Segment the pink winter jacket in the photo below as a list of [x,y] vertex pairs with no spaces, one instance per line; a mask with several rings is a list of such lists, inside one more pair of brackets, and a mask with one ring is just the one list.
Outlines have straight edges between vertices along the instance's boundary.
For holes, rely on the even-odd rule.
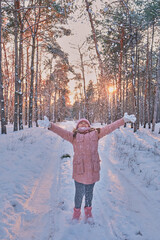
[[77,133],[76,137],[73,137],[73,132],[68,131],[60,127],[53,123],[52,123],[50,128],[49,129],[60,136],[64,139],[70,142],[73,146],[74,151],[73,162],[73,173],[72,178],[78,182],[81,183],[86,184],[90,184],[94,183],[100,179],[100,160],[98,152],[98,140],[105,136],[124,124],[124,122],[123,118],[119,120],[118,120],[111,124],[105,126],[105,127],[101,128],[99,134],[97,130],[84,134]]

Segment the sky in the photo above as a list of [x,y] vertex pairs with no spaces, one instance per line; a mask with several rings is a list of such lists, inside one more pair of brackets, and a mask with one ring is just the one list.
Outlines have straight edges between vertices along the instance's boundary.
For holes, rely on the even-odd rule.
[[[59,38],[59,42],[64,51],[68,53],[69,55],[69,61],[71,65],[76,65],[80,66],[80,58],[78,50],[78,46],[81,46],[84,41],[85,41],[87,36],[90,32],[90,27],[89,22],[84,23],[76,22],[70,22],[70,25],[68,26],[72,26],[72,35],[68,37],[66,37],[66,36],[60,39]],[[74,93],[74,89],[76,84],[74,80],[71,80],[69,83],[69,87],[71,92],[70,96],[70,100],[72,104],[73,103]],[[87,84],[91,78],[95,78],[95,75],[93,74],[86,74],[86,71],[85,74]],[[80,68],[76,71],[80,72]],[[73,76],[74,75],[70,76],[73,77]]]
[[[80,46],[84,43],[86,39],[91,33],[91,28],[87,12],[86,11],[86,15],[85,19],[84,16],[80,19],[76,18],[79,13],[78,9],[77,12],[73,13],[73,14],[72,18],[68,21],[69,28],[71,28],[71,32],[72,32],[71,36],[66,36],[58,40],[63,50],[69,54],[69,61],[71,65],[80,65],[80,58],[78,50],[78,46]],[[86,84],[88,84],[91,79],[95,83],[97,82],[96,77],[95,70],[94,70],[90,68],[86,68],[85,71]],[[71,80],[69,84],[70,92],[71,90],[70,99],[71,103],[73,103],[75,82],[74,80]],[[101,1],[97,0],[94,4],[93,8],[95,13],[97,13],[100,8],[101,4]],[[90,61],[89,56],[86,51],[84,47],[81,53],[85,53],[84,60],[86,61]],[[76,4],[81,5],[83,1],[79,0],[81,1],[76,1],[75,5]],[[79,69],[78,72],[80,71]]]

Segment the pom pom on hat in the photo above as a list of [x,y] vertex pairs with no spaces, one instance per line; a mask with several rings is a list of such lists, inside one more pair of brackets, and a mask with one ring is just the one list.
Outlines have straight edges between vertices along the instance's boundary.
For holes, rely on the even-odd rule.
[[80,122],[86,122],[89,126],[90,128],[90,123],[87,119],[83,118],[79,120],[78,121],[76,126],[76,130],[77,129]]

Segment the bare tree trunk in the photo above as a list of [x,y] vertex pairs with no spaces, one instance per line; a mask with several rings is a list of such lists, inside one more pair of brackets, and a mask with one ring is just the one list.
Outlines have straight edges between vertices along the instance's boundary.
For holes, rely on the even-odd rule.
[[[126,81],[125,88],[126,91],[125,92],[126,97],[125,102],[125,112],[129,113],[128,112],[129,108],[129,104],[128,101],[129,97],[128,94],[129,96],[128,91],[128,65],[127,52],[125,55],[125,83]],[[124,126],[126,127],[127,124],[125,122]]]
[[34,65],[35,49],[35,35],[36,34],[32,33],[32,47],[31,62],[31,75],[30,90],[29,105],[29,128],[33,127],[32,126],[33,110],[33,91],[34,75]]
[[[112,113],[111,122],[114,122],[115,118],[116,113],[115,115],[116,111],[116,92],[113,92],[113,96],[112,107]],[[114,77],[113,79],[113,86],[117,85],[115,84]]]
[[13,124],[14,122],[14,91],[15,79],[14,75],[15,69],[15,59],[14,48],[12,49],[11,60],[11,76],[9,84],[9,91],[11,94],[11,95],[9,103],[9,122]]
[[158,99],[160,84],[160,47],[159,50],[158,62],[157,69],[157,81],[155,93],[154,109],[154,114],[152,126],[152,131],[156,130],[155,129],[155,125],[157,116],[157,111],[159,103],[159,99],[158,101],[159,97]]
[[146,67],[146,77],[145,92],[144,107],[144,128],[146,128],[147,118],[147,96],[148,90],[147,92],[148,88],[148,84],[149,70],[149,32],[147,32],[147,52]]
[[1,5],[2,1],[0,0],[0,95],[1,111],[1,134],[5,134],[7,133],[6,128],[5,114],[4,109],[4,104],[3,89],[2,71],[2,47],[1,42],[2,38],[1,34],[2,30],[2,18]]
[[9,101],[8,97],[9,87],[9,79],[10,81],[9,77],[10,73],[9,75],[9,66],[7,56],[5,44],[3,41],[3,46],[5,61],[5,69],[6,69],[5,71],[6,75],[5,84],[5,88],[6,88],[4,97],[5,107],[5,114],[6,124],[8,124],[8,117]]
[[48,119],[51,120],[51,116],[52,118],[51,113],[51,102],[52,88],[52,61],[50,64],[50,74],[48,82],[48,100],[47,98],[48,102],[47,100],[48,103],[47,108],[48,106],[47,115]]
[[137,73],[137,115],[136,113],[137,121],[137,129],[139,129],[140,115],[139,117],[140,111],[140,78],[139,63],[139,48],[137,51],[137,68],[138,66]]
[[15,28],[14,33],[15,49],[15,93],[14,110],[14,131],[18,131],[18,79],[19,81],[18,76],[18,16],[17,12],[18,6],[18,1],[16,0],[14,0],[14,5],[15,9],[14,12]]
[[41,89],[42,86],[41,81],[42,83],[41,78],[42,78],[41,74],[42,76],[41,71],[41,63],[42,55],[42,51],[40,51],[40,61],[39,65],[40,63],[39,70],[40,68],[39,73],[39,80],[38,89],[40,101],[40,110],[39,108],[40,116],[41,121],[42,119],[43,114],[42,105],[42,87]]
[[38,106],[37,102],[38,98],[38,77],[39,63],[39,56],[38,52],[39,54],[38,41],[38,36],[37,39],[37,53],[36,68],[36,74],[35,89],[35,117],[36,127],[38,127],[38,121],[37,123],[38,119]]
[[29,73],[29,48],[27,45],[27,54],[26,52],[27,58],[26,71],[26,75],[25,90],[25,125],[27,125],[28,115],[28,100],[27,102],[28,94],[28,87]]
[[[137,119],[137,116],[137,93],[138,87],[137,72],[138,56],[138,40],[137,42],[138,32],[136,28],[136,37],[135,41],[136,41],[135,43],[136,47],[135,45],[136,49],[136,54],[135,52],[136,56],[135,59],[136,59],[133,70],[133,77],[134,75],[133,79],[134,83],[133,82],[134,96],[134,113]],[[137,130],[137,120],[134,124],[134,132],[138,131]]]
[[123,91],[122,98],[123,102],[122,100],[123,106],[122,111],[123,109],[122,114],[123,116],[125,112],[125,90],[126,84],[125,86],[125,81],[123,79],[123,89],[122,87]]
[[85,0],[86,5],[86,9],[88,13],[89,18],[91,26],[92,33],[95,46],[95,48],[97,56],[99,63],[99,65],[101,73],[101,76],[103,79],[104,75],[104,70],[103,65],[100,54],[98,47],[98,43],[96,35],[95,28],[93,23],[92,14],[91,16],[90,5],[92,4],[87,1],[89,0]]
[[56,103],[57,99],[57,91],[56,82],[55,84],[55,88],[54,101],[54,122],[58,121],[57,120],[57,101]]
[[24,46],[23,44],[22,51],[22,70],[21,68],[22,74],[22,84],[21,82],[22,86],[21,84],[22,91],[22,95],[23,93],[22,98],[22,112],[23,113],[22,120],[24,125],[24,121],[25,117],[24,119],[25,107],[24,101],[25,87],[25,82],[24,67]]
[[[35,47],[36,36],[38,32],[38,26],[40,18],[41,12],[39,7],[38,14],[36,14],[36,9],[35,12],[35,26],[31,27],[32,42],[32,46],[31,63],[31,75],[30,90],[29,107],[29,128],[32,127],[33,111],[33,95],[34,79],[34,65],[35,51],[36,45]],[[41,1],[39,1],[40,6],[41,5]]]
[[80,46],[78,50],[79,50],[81,65],[81,69],[83,82],[84,96],[84,102],[85,100],[84,105],[84,114],[85,118],[89,119],[88,118],[88,101],[86,91],[86,82],[84,68],[83,58],[83,54],[81,52]]
[[[135,61],[135,55],[134,48],[134,44],[132,41],[131,52],[131,58],[132,70],[131,74],[132,73],[131,75],[132,79],[132,111],[136,116],[136,88],[135,90],[136,86],[136,65],[137,63]],[[136,131],[136,126],[134,123],[134,131]],[[133,127],[133,124],[131,124],[131,127]]]
[[117,112],[116,114],[118,120],[120,118],[122,114],[121,113],[122,95],[121,86],[121,81],[122,69],[123,53],[123,49],[124,33],[124,27],[121,28],[121,33],[120,48],[120,52],[119,67],[118,77],[117,88]]
[[19,17],[20,29],[20,33],[19,50],[19,63],[18,67],[19,71],[18,72],[18,76],[19,80],[18,81],[19,97],[19,130],[23,130],[23,106],[22,89],[22,77],[23,79],[22,72],[22,59],[23,55],[22,57],[23,40],[22,41],[23,37],[23,19],[21,18],[21,14],[19,11]]
[[153,107],[151,110],[151,103],[153,99],[153,97],[151,95],[151,90],[152,74],[152,64],[153,66],[152,61],[153,56],[152,58],[153,51],[154,37],[154,31],[155,33],[154,29],[155,23],[153,20],[152,27],[152,40],[151,44],[150,57],[150,65],[148,66],[150,66],[149,70],[150,68],[149,73],[149,87],[148,91],[149,99],[148,98],[149,104],[149,108],[148,106],[149,111],[148,116],[149,128],[151,128],[151,118],[153,121],[153,117],[151,116],[153,116],[152,112],[154,111],[152,111]]

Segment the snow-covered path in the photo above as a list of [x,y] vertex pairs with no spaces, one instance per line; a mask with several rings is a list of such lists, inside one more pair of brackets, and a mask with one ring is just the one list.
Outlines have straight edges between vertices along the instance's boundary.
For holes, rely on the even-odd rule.
[[57,139],[53,146],[52,151],[53,156],[45,161],[44,169],[38,179],[36,180],[30,196],[27,200],[24,207],[28,210],[26,211],[35,215],[33,218],[26,214],[24,216],[21,220],[21,223],[18,230],[16,231],[18,240],[25,239],[23,240],[34,239],[49,239],[48,236],[49,236],[51,240],[54,235],[54,209],[56,208],[57,196],[59,181],[59,160],[60,156],[59,156],[61,145],[61,140]]
[[[0,239],[5,240],[84,240],[92,239],[107,240],[160,240],[159,224],[160,220],[160,153],[160,139],[158,134],[152,134],[148,131],[140,131],[137,135],[130,128],[125,129],[122,127],[99,141],[99,149],[101,160],[101,180],[95,184],[93,206],[94,225],[85,224],[83,219],[84,214],[82,205],[82,216],[81,221],[77,224],[72,224],[71,219],[73,210],[74,190],[74,183],[72,177],[72,164],[73,150],[71,144],[52,133],[43,129],[33,129],[32,133],[28,130],[24,133],[18,133],[10,136],[12,140],[7,148],[7,136],[0,140],[6,145],[6,149],[0,149],[0,153],[4,160],[6,160],[5,155],[12,159],[7,164],[2,160],[1,172],[5,172],[0,176],[2,197],[0,204],[2,210],[0,213]],[[72,129],[74,123],[64,123],[60,126]],[[62,154],[69,154],[72,158],[61,158]],[[14,176],[6,177],[7,172]],[[18,143],[21,150],[17,150]]]

